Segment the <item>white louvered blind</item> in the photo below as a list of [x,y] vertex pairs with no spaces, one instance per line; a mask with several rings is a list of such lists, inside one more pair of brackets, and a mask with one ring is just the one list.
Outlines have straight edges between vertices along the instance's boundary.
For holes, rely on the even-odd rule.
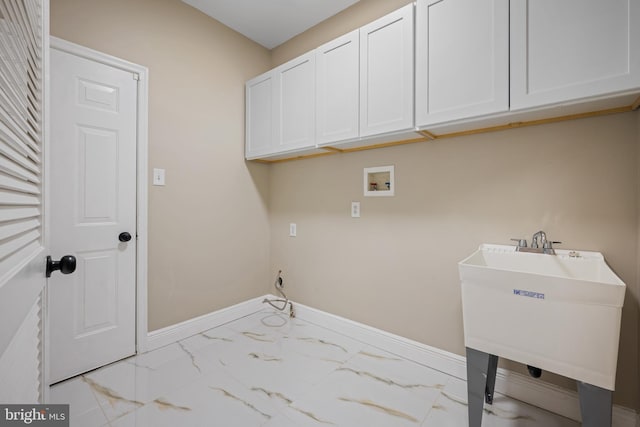
[[0,0],[0,282],[0,287],[12,274],[13,270],[41,247],[42,222],[41,169],[43,90],[42,0]]

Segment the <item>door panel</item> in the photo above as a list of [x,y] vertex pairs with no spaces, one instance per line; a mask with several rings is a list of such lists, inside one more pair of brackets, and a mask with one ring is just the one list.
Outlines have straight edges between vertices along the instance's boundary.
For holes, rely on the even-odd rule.
[[118,161],[117,157],[118,147],[118,135],[116,131],[78,126],[77,149],[79,156],[78,180],[80,187],[77,208],[78,222],[85,224],[100,222],[116,223]]
[[51,55],[51,97],[52,101],[51,138],[51,250],[54,260],[69,253],[77,257],[77,272],[68,276],[53,274],[50,280],[51,358],[51,377],[52,383],[135,354],[135,303],[136,239],[123,243],[118,240],[118,235],[125,231],[135,235],[136,229],[136,127],[137,85],[132,73],[52,48]]
[[276,141],[280,150],[314,147],[315,143],[315,59],[314,52],[310,52],[281,66],[276,69],[276,98],[279,102],[279,107],[277,111]]
[[83,307],[82,316],[76,316],[75,336],[87,336],[109,330],[117,327],[117,279],[115,273],[117,265],[117,256],[116,251],[95,251],[93,252],[78,253],[77,258],[78,264],[83,265],[80,269],[84,277],[79,278],[78,283],[80,287],[76,294],[78,307]]
[[253,159],[274,151],[274,143],[275,139],[272,112],[274,111],[274,100],[273,77],[271,73],[266,73],[247,82],[245,86],[246,95],[246,136],[245,157],[248,159]]
[[640,2],[632,0],[624,0],[605,2],[598,0],[566,0],[559,2],[551,0],[510,0],[511,110],[517,110],[603,95],[637,89],[640,85]]
[[451,121],[507,111],[509,107],[509,5],[507,0],[420,0],[417,5],[416,34],[416,126],[421,127]]
[[410,4],[365,26],[360,29],[360,137],[407,130],[413,128],[414,74],[414,34],[413,4]]
[[359,30],[355,30],[316,49],[317,114],[316,133],[317,143],[321,145],[338,141],[344,141],[359,137]]

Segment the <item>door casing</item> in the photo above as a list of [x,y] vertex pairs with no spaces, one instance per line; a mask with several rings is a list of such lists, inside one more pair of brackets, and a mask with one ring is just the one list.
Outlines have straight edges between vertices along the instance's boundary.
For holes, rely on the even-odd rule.
[[[136,225],[137,230],[136,273],[136,352],[141,353],[146,350],[148,329],[147,324],[147,267],[148,193],[147,183],[148,179],[148,78],[149,73],[147,68],[98,51],[51,36],[49,40],[51,49],[55,49],[130,72],[138,75],[137,96],[138,100],[137,111],[137,161],[136,208],[137,212]],[[46,310],[45,335],[45,371],[46,383],[50,385],[48,352],[49,348],[49,312]],[[46,229],[51,230],[50,215],[45,215],[45,221]],[[45,199],[45,212],[49,212],[50,201]],[[46,145],[50,144],[50,132],[46,132]],[[49,171],[46,167],[49,158],[45,155],[45,172],[48,176]],[[49,111],[45,111],[45,117],[50,117]],[[52,106],[48,105],[44,108],[48,110]],[[44,194],[50,194],[48,190]],[[48,178],[45,183],[49,182]]]

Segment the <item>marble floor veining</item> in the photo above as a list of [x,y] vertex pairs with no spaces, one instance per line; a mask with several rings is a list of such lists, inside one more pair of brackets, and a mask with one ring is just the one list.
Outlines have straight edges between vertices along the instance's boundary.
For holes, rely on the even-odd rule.
[[[325,426],[366,427],[458,427],[467,425],[466,385],[464,381],[405,359],[320,326],[298,319],[290,319],[277,311],[265,310],[150,352],[132,357],[53,386],[51,390],[51,403],[70,403],[71,427],[157,427],[161,426],[318,427]],[[485,408],[483,426],[500,427],[574,427],[579,423],[497,394],[493,405]]]

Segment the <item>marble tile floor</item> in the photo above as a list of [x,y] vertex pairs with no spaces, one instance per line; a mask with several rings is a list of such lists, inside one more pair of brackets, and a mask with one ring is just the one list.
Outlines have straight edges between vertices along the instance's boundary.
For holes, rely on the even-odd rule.
[[[51,388],[51,403],[70,403],[71,427],[112,427],[209,426],[232,427],[319,427],[323,426],[368,427],[452,427],[467,426],[466,382],[355,340],[334,331],[270,310],[265,310],[150,352],[132,357],[58,384]],[[485,408],[483,427],[561,427],[580,426],[576,422],[497,394],[493,405]]]

